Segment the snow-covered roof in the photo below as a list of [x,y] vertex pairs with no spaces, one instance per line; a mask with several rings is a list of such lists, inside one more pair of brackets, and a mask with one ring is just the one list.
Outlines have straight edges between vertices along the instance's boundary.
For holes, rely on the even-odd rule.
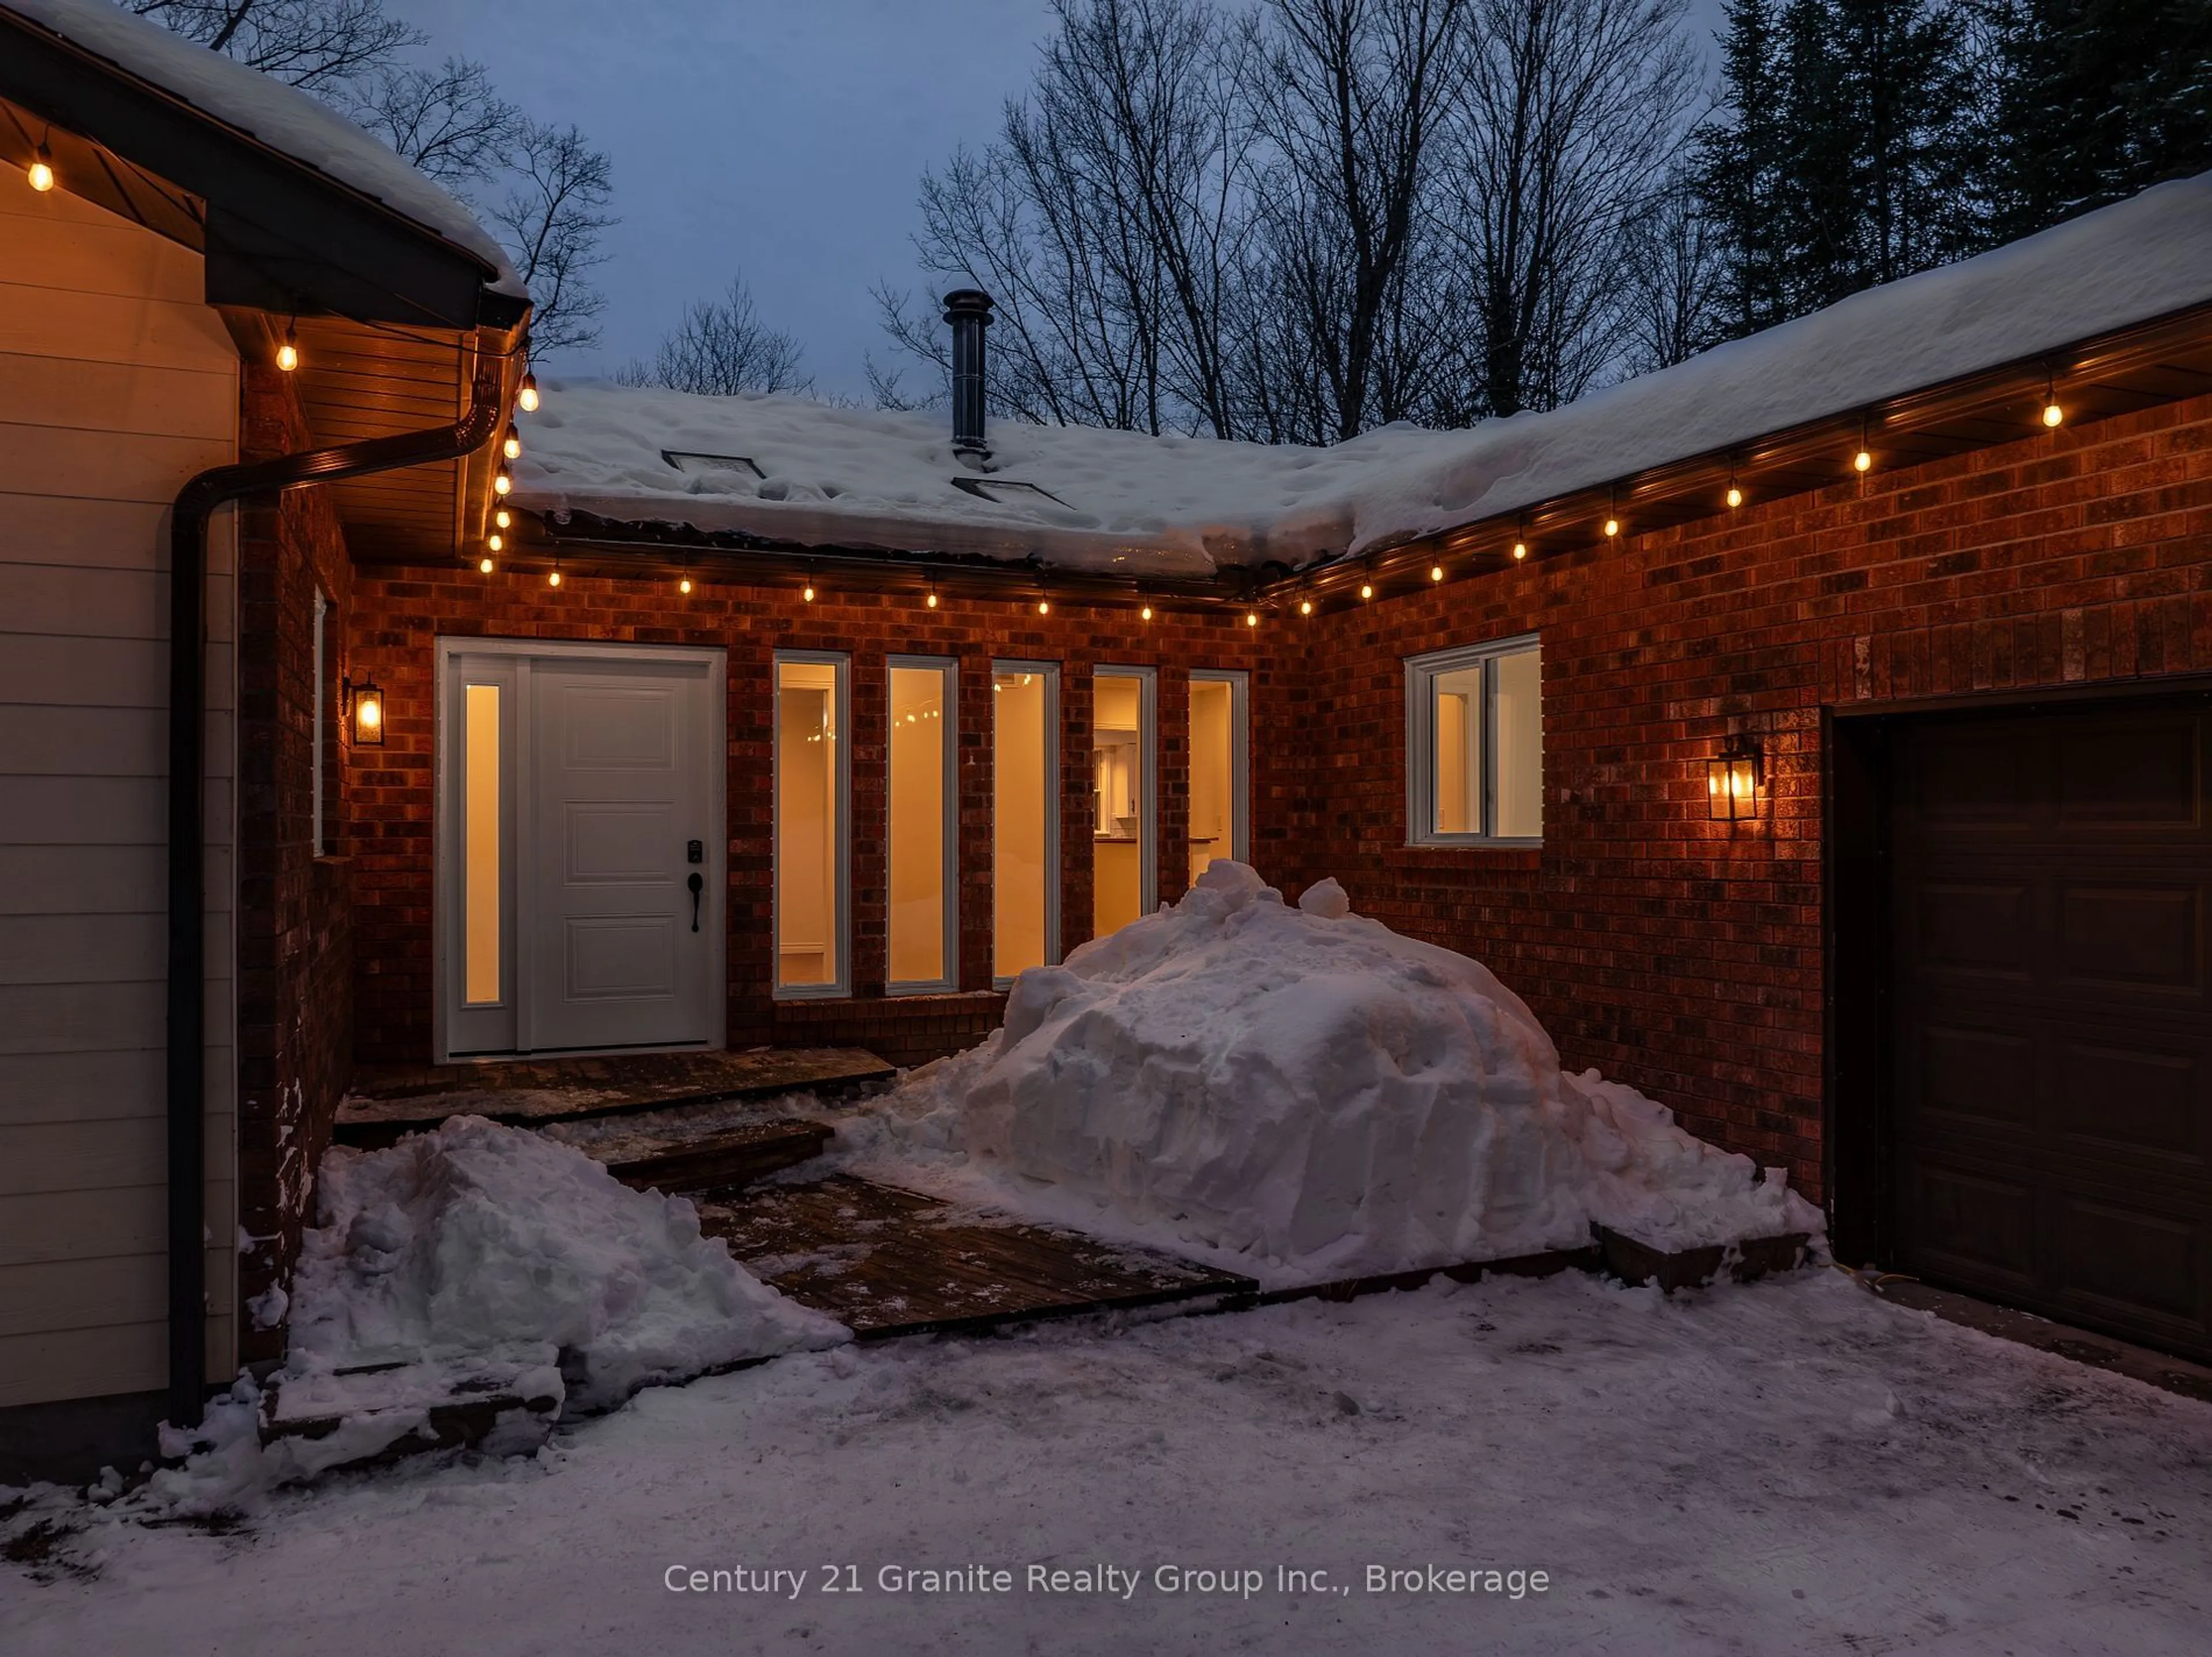
[[527,295],[507,254],[465,206],[371,134],[307,94],[124,10],[109,0],[0,0],[0,6],[267,147],[368,198],[459,248],[488,267],[495,290],[519,299]]
[[1221,565],[1279,560],[1294,566],[1467,525],[2066,347],[2212,302],[2212,174],[2171,183],[1984,254],[1853,295],[1831,308],[1552,410],[1443,433],[1395,424],[1325,449],[995,422],[990,472],[978,475],[955,460],[944,415],[854,410],[786,394],[711,398],[587,381],[554,384],[528,428],[514,499],[531,510],[750,534],[784,544],[1038,558],[1060,567],[1133,575],[1205,576]]

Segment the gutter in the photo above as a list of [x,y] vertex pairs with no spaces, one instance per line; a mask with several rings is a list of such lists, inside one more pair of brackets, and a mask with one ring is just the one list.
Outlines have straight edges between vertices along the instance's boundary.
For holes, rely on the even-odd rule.
[[204,910],[205,559],[208,522],[217,507],[243,499],[424,464],[464,458],[489,442],[498,429],[504,404],[503,375],[498,360],[479,361],[467,412],[453,424],[210,469],[190,479],[174,498],[171,522],[167,1020],[168,1422],[180,1429],[199,1424],[205,1398],[205,1075]]

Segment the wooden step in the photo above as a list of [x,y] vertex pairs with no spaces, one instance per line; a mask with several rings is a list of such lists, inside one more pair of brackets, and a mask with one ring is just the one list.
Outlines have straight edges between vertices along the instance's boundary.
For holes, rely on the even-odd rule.
[[674,1193],[741,1187],[765,1175],[818,1156],[835,1131],[827,1123],[788,1118],[773,1118],[697,1131],[673,1124],[616,1133],[576,1146],[606,1167],[616,1178],[633,1188]]
[[700,1203],[702,1231],[726,1239],[734,1257],[789,1297],[845,1323],[862,1340],[915,1334],[977,1331],[1011,1323],[1255,1293],[1254,1280],[1149,1251],[1126,1248],[1067,1231],[969,1213],[936,1197],[842,1175],[800,1185],[784,1185]]
[[745,1052],[697,1052],[605,1056],[467,1064],[363,1068],[338,1112],[334,1133],[337,1142],[363,1150],[388,1146],[407,1133],[432,1129],[453,1116],[470,1114],[514,1125],[528,1126],[806,1092],[827,1101],[862,1096],[895,1080],[897,1069],[876,1056],[859,1049],[763,1049]]

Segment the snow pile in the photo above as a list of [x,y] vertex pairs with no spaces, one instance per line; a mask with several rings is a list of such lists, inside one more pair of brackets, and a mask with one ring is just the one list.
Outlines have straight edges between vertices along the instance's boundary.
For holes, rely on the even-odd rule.
[[1294,568],[1520,511],[1544,501],[2011,363],[2212,302],[2212,174],[2175,181],[1992,252],[1850,296],[1834,306],[1548,411],[1442,433],[1396,423],[1327,448],[994,422],[990,473],[978,478],[953,458],[944,413],[842,409],[792,394],[708,398],[588,381],[551,386],[516,474],[515,503],[535,510],[749,533],[785,543],[975,554],[1139,576],[1205,575],[1218,566],[1279,560]]
[[894,1145],[960,1152],[1015,1208],[1140,1240],[1237,1253],[1272,1282],[1319,1281],[1584,1245],[1594,1219],[1668,1251],[1820,1228],[1818,1211],[1747,1159],[1707,1145],[1674,1124],[1669,1111],[1627,1087],[1562,1072],[1553,1044],[1525,1005],[1480,963],[1352,915],[1336,881],[1321,882],[1293,910],[1247,865],[1217,861],[1182,901],[1016,980],[1002,1028],[980,1048],[919,1070],[881,1104]]
[[526,1131],[465,1116],[377,1153],[333,1149],[321,1167],[321,1228],[308,1234],[295,1282],[291,1367],[301,1377],[386,1362],[466,1366],[561,1362],[570,1410],[605,1408],[644,1385],[743,1360],[842,1342],[848,1331],[757,1282],[732,1258],[723,1241],[704,1238],[690,1201],[627,1188],[583,1153]]

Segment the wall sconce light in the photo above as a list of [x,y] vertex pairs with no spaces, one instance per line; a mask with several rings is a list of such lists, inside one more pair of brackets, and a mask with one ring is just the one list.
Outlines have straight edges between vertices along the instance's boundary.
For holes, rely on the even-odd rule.
[[385,711],[384,693],[372,679],[356,684],[349,679],[342,683],[342,692],[355,746],[376,747],[385,746]]
[[1729,739],[1719,754],[1708,761],[1709,819],[1731,822],[1755,819],[1758,813],[1759,791],[1763,785],[1763,765],[1760,750],[1754,738],[1741,735]]

